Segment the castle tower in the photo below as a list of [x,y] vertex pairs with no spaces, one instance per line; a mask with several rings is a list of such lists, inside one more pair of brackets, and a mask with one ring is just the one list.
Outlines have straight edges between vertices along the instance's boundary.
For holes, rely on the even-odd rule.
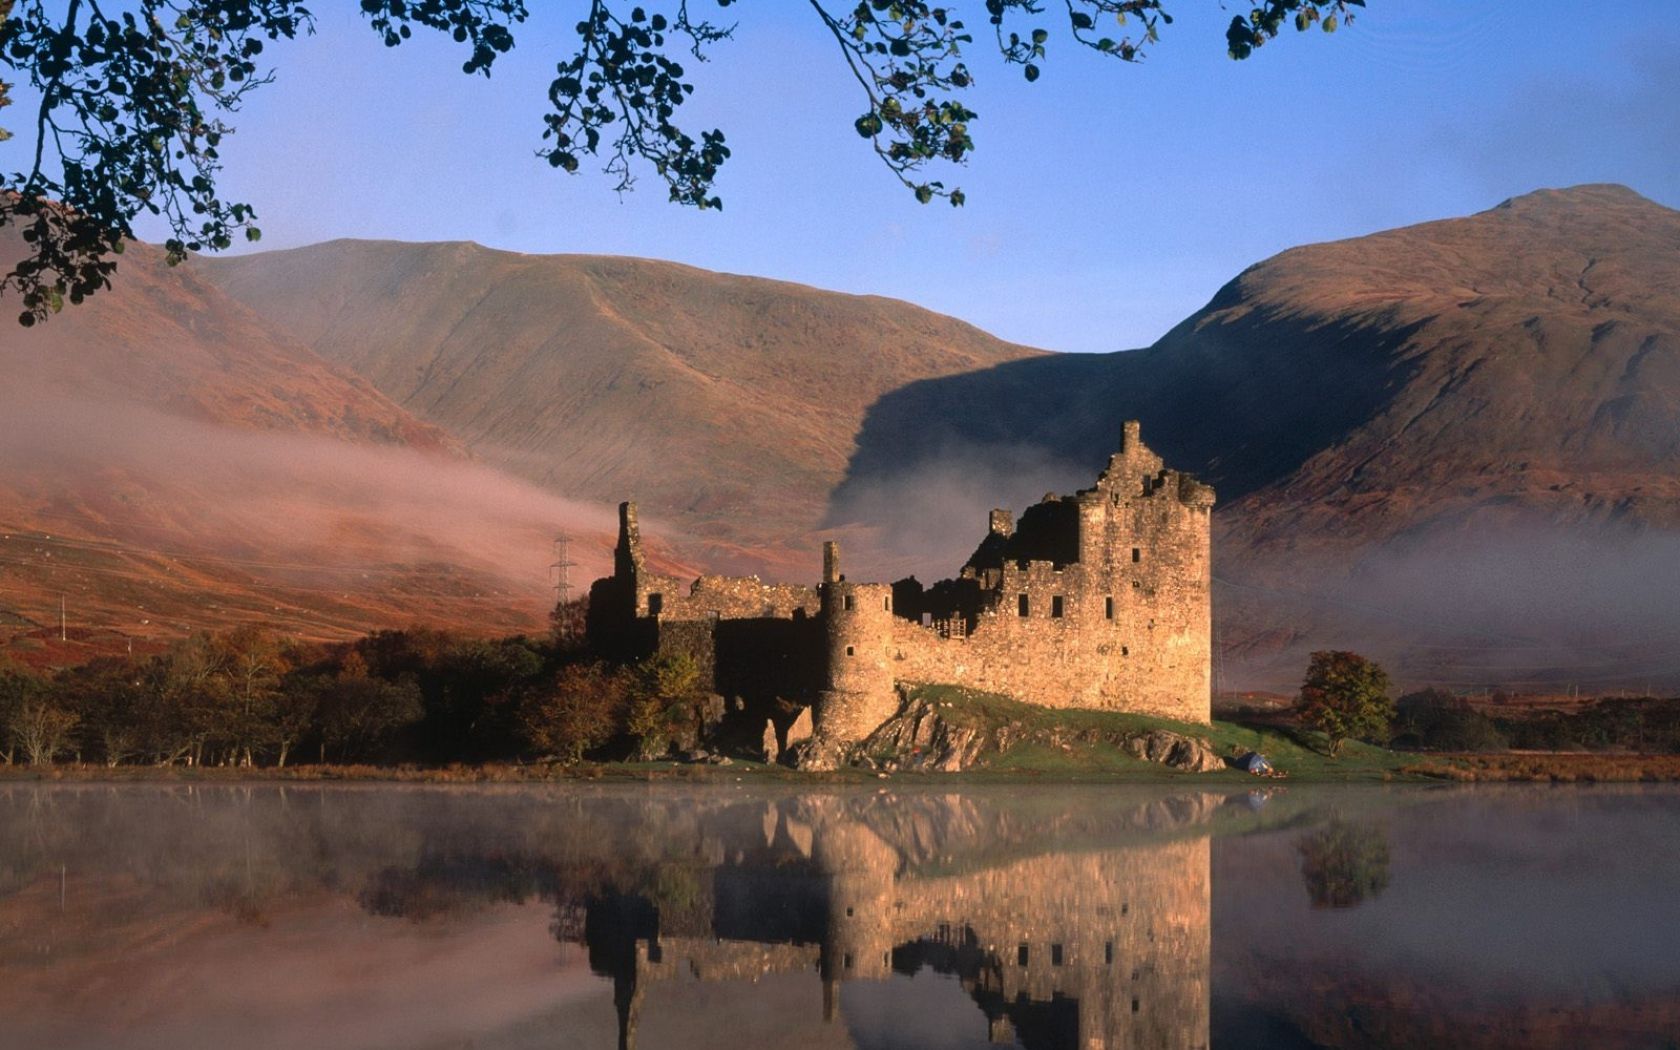
[[824,580],[821,590],[821,606],[826,642],[825,687],[814,709],[814,731],[819,741],[850,743],[862,740],[875,728],[896,713],[897,707],[891,652],[893,621],[891,585],[850,583],[839,570],[839,546],[831,540],[824,545]]

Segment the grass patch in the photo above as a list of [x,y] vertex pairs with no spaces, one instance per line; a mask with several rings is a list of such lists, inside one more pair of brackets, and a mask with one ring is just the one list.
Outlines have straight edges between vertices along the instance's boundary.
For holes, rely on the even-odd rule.
[[[1317,736],[1279,727],[1216,721],[1209,725],[1119,711],[1045,708],[995,694],[949,685],[924,685],[911,690],[910,698],[937,706],[940,716],[955,726],[981,730],[1011,725],[1031,731],[1065,730],[1064,736],[1090,729],[1108,736],[1163,730],[1206,739],[1221,756],[1234,757],[1251,750],[1261,752],[1276,768],[1294,778],[1323,781],[1422,779],[1429,775],[1410,758],[1377,746],[1354,741],[1345,742],[1337,759],[1323,753]],[[1064,749],[1027,741],[984,763],[986,770],[1056,776],[1099,774],[1125,779],[1179,779],[1255,781],[1253,776],[1236,770],[1190,775],[1130,757],[1109,743],[1078,744]]]

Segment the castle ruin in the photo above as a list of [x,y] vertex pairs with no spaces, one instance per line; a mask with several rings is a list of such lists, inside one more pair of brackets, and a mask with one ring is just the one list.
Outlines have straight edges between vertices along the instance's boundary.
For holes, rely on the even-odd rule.
[[693,657],[707,685],[749,717],[778,719],[785,735],[789,709],[811,708],[817,744],[831,751],[863,740],[898,711],[902,686],[956,684],[1050,707],[1119,710],[1207,724],[1211,717],[1210,517],[1215,492],[1189,475],[1170,469],[1142,442],[1137,421],[1125,422],[1119,447],[1092,487],[1066,496],[1050,495],[1015,519],[1005,509],[991,512],[988,533],[955,578],[924,586],[913,577],[889,584],[850,581],[841,570],[838,544],[824,544],[822,580],[817,587],[765,583],[754,577],[703,576],[691,582],[651,572],[644,561],[634,503],[622,504],[613,576],[595,582],[591,590],[589,632],[597,647],[628,658],[676,651]]

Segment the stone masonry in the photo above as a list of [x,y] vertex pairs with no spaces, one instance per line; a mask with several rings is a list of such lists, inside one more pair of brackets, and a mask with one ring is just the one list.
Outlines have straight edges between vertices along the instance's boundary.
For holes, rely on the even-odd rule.
[[828,747],[856,743],[898,711],[900,686],[937,683],[967,686],[1050,707],[1101,708],[1208,723],[1211,700],[1210,518],[1215,492],[1186,474],[1171,470],[1141,441],[1138,423],[1127,421],[1119,447],[1092,487],[1066,496],[1050,495],[1015,519],[1004,509],[991,512],[988,533],[955,578],[924,586],[913,577],[890,584],[849,581],[841,571],[838,544],[825,543],[821,584],[815,588],[712,575],[690,582],[649,572],[643,560],[635,506],[622,504],[614,576],[597,581],[591,589],[590,634],[597,647],[629,657],[680,650],[694,657],[712,688],[751,712],[813,710],[816,741]]

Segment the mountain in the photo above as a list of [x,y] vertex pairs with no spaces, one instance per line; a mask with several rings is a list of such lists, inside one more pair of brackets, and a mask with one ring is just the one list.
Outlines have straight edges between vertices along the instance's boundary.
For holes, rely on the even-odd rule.
[[[1290,250],[1247,269],[1152,347],[1103,355],[1045,355],[904,303],[628,258],[517,255],[470,245],[343,242],[164,269],[146,252],[126,259],[118,288],[44,326],[50,344],[7,339],[1,364],[15,377],[26,359],[51,365],[33,386],[85,406],[67,415],[14,382],[0,398],[7,449],[0,526],[39,536],[93,518],[87,539],[215,556],[171,594],[242,594],[239,616],[331,608],[316,631],[433,615],[495,627],[535,619],[553,531],[575,530],[579,578],[599,564],[608,520],[595,505],[636,497],[656,537],[699,566],[809,580],[817,535],[842,535],[850,573],[947,575],[982,533],[985,510],[1088,484],[1130,417],[1168,461],[1215,484],[1216,679],[1225,687],[1287,688],[1313,648],[1354,648],[1384,659],[1401,683],[1639,691],[1680,686],[1680,636],[1672,595],[1680,590],[1680,214],[1618,186],[1585,186],[1527,194],[1475,215]],[[0,616],[45,622],[55,589],[38,578],[25,610],[0,590]],[[257,609],[273,582],[315,568],[274,610]],[[230,587],[222,579],[258,561],[283,566]],[[61,446],[80,450],[75,471],[44,467]],[[96,395],[125,406],[119,414],[85,408]]]
[[[552,594],[547,571],[554,531],[570,522],[593,544],[577,560],[597,565],[610,536],[611,514],[558,499],[473,462],[450,434],[409,414],[349,370],[334,366],[185,267],[168,268],[156,247],[133,243],[124,254],[115,287],[33,329],[10,328],[0,343],[0,643],[41,662],[60,662],[176,636],[196,628],[260,621],[306,637],[330,637],[421,620],[443,625],[505,631],[540,626]],[[17,256],[22,243],[0,237],[0,260]]]
[[1117,419],[1141,418],[1146,439],[1171,461],[1216,485],[1216,610],[1227,655],[1250,664],[1246,680],[1285,685],[1308,647],[1336,645],[1383,651],[1409,680],[1467,685],[1504,681],[1635,689],[1680,678],[1680,633],[1670,596],[1680,581],[1680,214],[1618,186],[1584,186],[1522,195],[1480,214],[1287,251],[1246,270],[1151,348],[1115,354],[1026,360],[945,381],[914,383],[873,405],[828,520],[886,520],[903,536],[947,504],[948,492],[999,491],[1022,503],[1044,478],[1076,484],[1113,444]]
[[416,416],[447,430],[484,460],[562,494],[606,502],[632,498],[705,544],[715,564],[777,565],[809,574],[815,541],[808,537],[855,449],[857,431],[870,404],[906,384],[1045,355],[1004,342],[963,323],[893,299],[826,292],[784,282],[714,273],[666,262],[581,255],[522,255],[469,244],[337,241],[305,248],[195,263],[222,289],[289,331],[326,359],[356,371]]

